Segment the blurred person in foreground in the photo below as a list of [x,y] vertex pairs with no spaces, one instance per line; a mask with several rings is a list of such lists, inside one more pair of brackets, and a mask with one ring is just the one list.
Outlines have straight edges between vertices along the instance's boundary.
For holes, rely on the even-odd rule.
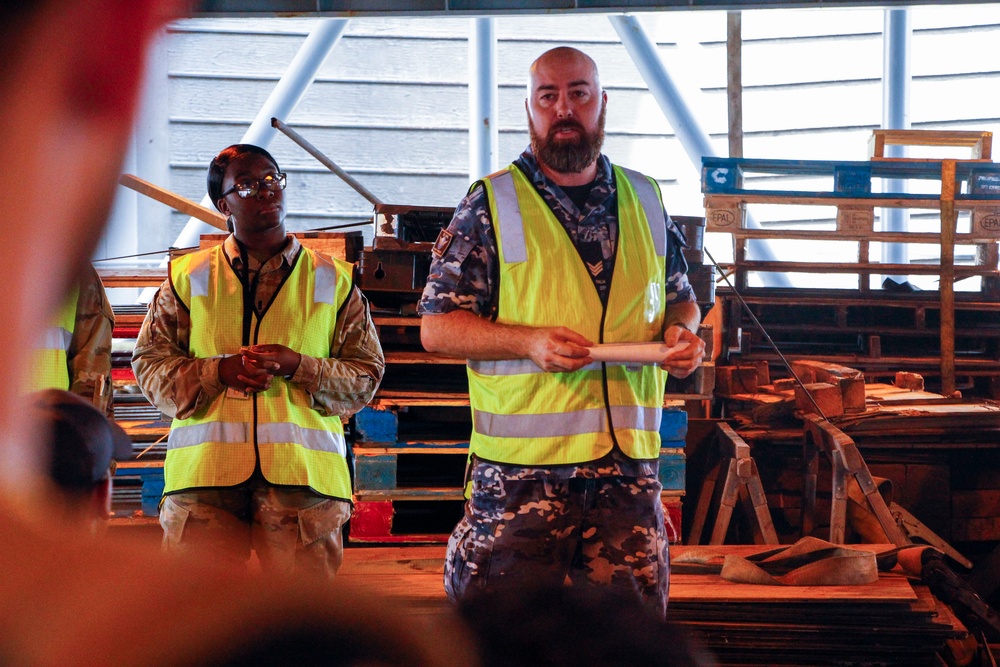
[[524,582],[517,586],[481,593],[462,600],[458,606],[459,614],[470,626],[477,642],[483,667],[636,667],[711,667],[719,663],[694,632],[675,622],[667,621],[633,593],[609,587],[569,587],[545,582]]
[[352,490],[343,422],[372,399],[384,372],[384,358],[366,299],[354,282],[352,264],[307,249],[285,229],[285,176],[270,153],[256,145],[238,144],[223,149],[210,163],[207,178],[208,195],[235,229],[222,244],[172,260],[167,278],[154,297],[137,339],[132,364],[140,388],[161,411],[174,417],[168,439],[160,517],[166,551],[191,551],[238,566],[248,561],[252,546],[265,574],[300,572],[332,578],[343,562],[342,528],[350,516]]
[[[641,596],[654,608],[665,614],[669,579],[668,549],[658,475],[659,433],[667,372],[686,378],[700,365],[705,343],[697,336],[701,314],[686,275],[682,235],[664,211],[657,183],[645,175],[614,165],[601,151],[608,98],[593,59],[576,49],[561,46],[543,53],[530,67],[526,108],[532,145],[510,166],[475,183],[435,243],[428,280],[420,304],[422,341],[427,350],[466,359],[473,416],[466,511],[449,539],[443,583],[452,600],[537,579],[580,586],[614,586]],[[590,347],[596,343],[662,343],[670,349],[654,364],[634,368],[592,360]]]
[[50,478],[55,484],[61,498],[62,516],[70,526],[78,525],[95,534],[103,530],[111,511],[114,466],[118,462],[131,459],[133,450],[131,440],[123,429],[109,419],[89,402],[75,394],[65,390],[48,389],[32,395],[33,415],[42,426],[40,441],[44,443],[48,453]]
[[[160,28],[188,8],[171,0],[40,0],[32,2],[4,2],[0,34],[0,112],[6,127],[0,135],[0,160],[17,178],[0,192],[4,223],[0,231],[0,262],[11,269],[0,283],[0,343],[9,379],[0,388],[0,665],[220,665],[252,645],[263,648],[288,646],[292,634],[307,632],[326,643],[313,652],[313,661],[350,665],[451,665],[476,663],[466,654],[461,630],[442,629],[451,641],[441,643],[431,629],[417,626],[375,602],[372,592],[344,585],[321,596],[314,587],[282,581],[265,581],[192,559],[165,559],[157,546],[123,536],[94,539],[52,529],[45,517],[52,511],[41,448],[35,444],[42,425],[28,417],[31,399],[22,393],[34,334],[50,320],[73,278],[89,260],[102,232],[128,142],[147,47]],[[330,637],[344,647],[342,660],[330,655]],[[44,261],[25,261],[35,251],[44,254]]]

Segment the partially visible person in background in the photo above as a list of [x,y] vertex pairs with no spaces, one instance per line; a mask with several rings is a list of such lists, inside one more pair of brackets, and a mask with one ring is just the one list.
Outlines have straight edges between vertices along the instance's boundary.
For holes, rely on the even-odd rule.
[[111,510],[113,466],[118,462],[131,459],[133,450],[131,440],[121,427],[111,421],[90,403],[75,394],[60,389],[47,389],[33,394],[33,414],[42,425],[40,440],[48,450],[50,478],[55,484],[61,497],[61,517],[72,525],[79,525],[95,533],[102,531]]
[[92,265],[88,264],[83,267],[79,276],[70,289],[69,294],[50,323],[36,340],[27,382],[27,391],[31,392],[49,388],[68,390],[88,401],[106,415],[111,416],[113,393],[111,370],[111,353],[114,323],[114,313],[100,278]]

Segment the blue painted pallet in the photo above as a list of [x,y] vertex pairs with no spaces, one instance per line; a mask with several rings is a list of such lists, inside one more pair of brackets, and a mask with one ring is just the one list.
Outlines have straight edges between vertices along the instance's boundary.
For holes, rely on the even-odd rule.
[[[417,450],[399,450],[402,454],[386,448],[374,450],[356,449],[356,457],[354,462],[355,488],[359,494],[378,492],[401,497],[410,495],[424,487],[453,488],[460,491],[464,481],[464,468],[467,446],[450,451],[434,450],[428,453]],[[659,458],[659,479],[665,491],[685,491],[686,457],[681,442],[678,446],[662,448]],[[415,462],[419,457],[419,469],[414,472]],[[439,469],[427,472],[428,464]]]
[[115,475],[115,479],[131,477],[136,477],[140,479],[142,485],[141,494],[141,506],[143,515],[153,517],[158,516],[158,507],[164,488],[163,461],[146,463],[134,462],[125,462],[118,465]]
[[686,465],[686,457],[682,448],[662,448],[659,458],[659,479],[664,491],[685,491]]
[[[940,199],[939,194],[917,194],[900,191],[872,192],[872,178],[900,180],[941,180],[942,161],[898,162],[891,161],[851,162],[796,160],[780,160],[704,157],[702,161],[702,192],[707,195],[760,195],[778,197],[801,197],[839,199],[881,199],[890,198],[914,201],[935,201]],[[956,182],[965,188],[956,187],[955,200],[1000,200],[1000,164],[986,162],[956,161]],[[768,176],[833,177],[832,189],[824,191],[796,191],[747,188],[745,180],[746,175]]]
[[[417,446],[435,447],[434,442],[399,442],[399,417],[396,411],[366,407],[353,416],[353,431],[358,442],[369,446],[376,443],[381,446],[390,446],[398,442],[400,446],[412,447]],[[681,408],[669,407],[664,409],[660,427],[660,435],[665,447],[682,446],[667,443],[684,442],[687,432],[687,415]]]

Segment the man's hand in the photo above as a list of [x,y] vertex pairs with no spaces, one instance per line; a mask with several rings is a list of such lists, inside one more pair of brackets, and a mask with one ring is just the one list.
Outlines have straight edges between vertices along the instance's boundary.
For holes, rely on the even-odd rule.
[[256,363],[259,367],[267,370],[277,376],[289,377],[295,373],[301,361],[301,354],[283,345],[278,344],[253,345],[243,350],[243,355],[248,359]]
[[688,343],[680,349],[671,352],[664,360],[661,367],[677,378],[685,378],[695,371],[701,363],[704,355],[705,343],[701,338],[684,327],[677,325],[671,325],[664,333],[664,342],[669,348],[682,343]]
[[528,329],[527,350],[528,356],[542,369],[549,372],[568,372],[577,370],[592,362],[587,347],[594,345],[591,341],[570,329],[562,327]]
[[274,374],[243,353],[223,358],[219,364],[219,380],[224,385],[245,392],[257,392],[266,391],[270,386]]

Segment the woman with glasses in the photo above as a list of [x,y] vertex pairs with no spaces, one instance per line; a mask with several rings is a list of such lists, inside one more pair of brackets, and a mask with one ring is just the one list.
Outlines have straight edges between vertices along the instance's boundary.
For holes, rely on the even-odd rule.
[[342,561],[341,529],[351,513],[351,483],[342,421],[371,400],[384,371],[384,360],[365,298],[354,284],[352,266],[306,249],[284,228],[286,176],[266,149],[239,143],[225,149],[212,160],[208,172],[208,192],[219,211],[228,216],[232,232],[220,246],[185,255],[171,262],[168,280],[159,289],[140,331],[132,362],[139,385],[150,400],[173,419],[167,447],[164,496],[159,510],[165,551],[195,551],[242,566],[254,549],[264,572],[285,573],[303,571],[331,578]]

